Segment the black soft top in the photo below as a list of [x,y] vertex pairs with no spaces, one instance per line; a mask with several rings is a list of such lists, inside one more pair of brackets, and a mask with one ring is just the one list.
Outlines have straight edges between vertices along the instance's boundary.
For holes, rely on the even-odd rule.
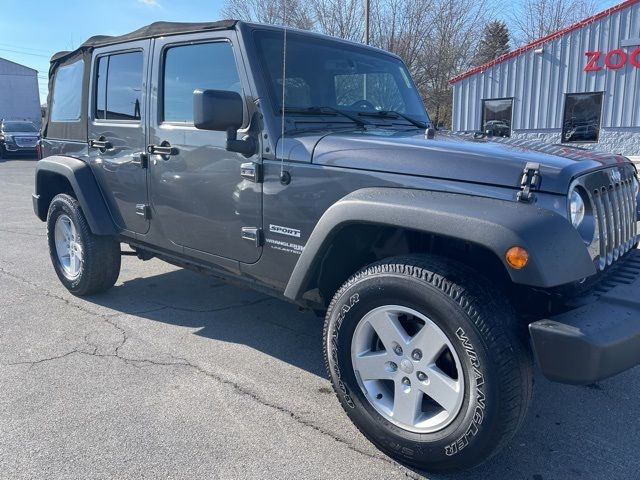
[[87,40],[74,51],[64,51],[54,54],[51,59],[51,62],[56,63],[63,59],[73,56],[80,51],[84,51],[103,46],[121,43],[129,41],[182,33],[193,33],[205,31],[233,29],[237,23],[237,20],[220,20],[222,21],[210,22],[187,23],[183,22],[166,22],[162,21],[153,23],[126,34],[118,36],[98,35],[91,37]]
[[[194,33],[206,31],[233,29],[238,22],[234,20],[225,20],[215,22],[186,23],[168,22],[156,22],[120,36],[112,36],[100,35],[91,37],[76,49],[72,51],[57,52],[51,59],[49,74],[49,94],[47,102],[49,106],[43,129],[43,138],[87,142],[87,114],[89,103],[89,86],[91,59],[94,48],[138,40],[184,33]],[[70,121],[51,121],[50,117],[52,109],[52,97],[55,87],[55,80],[56,72],[62,67],[75,63],[81,60],[84,62],[82,85],[82,91],[77,93],[81,96],[80,118]]]

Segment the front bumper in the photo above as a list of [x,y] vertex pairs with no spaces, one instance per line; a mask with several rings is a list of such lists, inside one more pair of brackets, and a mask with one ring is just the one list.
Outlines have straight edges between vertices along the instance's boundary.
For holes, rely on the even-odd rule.
[[6,151],[12,153],[32,153],[37,151],[37,145],[29,146],[19,146],[15,144],[11,144],[7,143],[4,146]]
[[548,319],[540,320],[530,324],[529,329],[534,352],[543,373],[548,379],[562,383],[577,384],[589,384],[614,375],[640,364],[640,250],[633,250],[620,259],[616,274],[595,289],[591,296],[592,301],[572,310]]

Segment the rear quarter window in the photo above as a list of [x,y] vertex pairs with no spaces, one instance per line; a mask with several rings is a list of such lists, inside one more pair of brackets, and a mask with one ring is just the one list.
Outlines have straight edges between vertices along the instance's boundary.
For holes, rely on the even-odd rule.
[[84,61],[80,60],[72,64],[61,67],[56,71],[53,87],[53,92],[50,121],[54,122],[74,122],[80,120],[81,115],[82,95],[82,86],[84,70]]

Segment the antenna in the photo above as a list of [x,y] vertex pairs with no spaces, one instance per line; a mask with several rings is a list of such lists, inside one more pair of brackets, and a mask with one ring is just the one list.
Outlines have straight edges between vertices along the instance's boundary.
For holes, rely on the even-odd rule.
[[280,140],[281,146],[280,158],[281,162],[280,177],[281,183],[287,185],[290,181],[290,174],[284,171],[284,159],[285,121],[285,113],[286,101],[285,97],[286,93],[286,71],[287,49],[287,34],[286,13],[287,5],[286,0],[282,0],[283,13],[282,16],[284,30],[283,35],[283,55],[282,78],[282,93],[281,126],[281,136]]

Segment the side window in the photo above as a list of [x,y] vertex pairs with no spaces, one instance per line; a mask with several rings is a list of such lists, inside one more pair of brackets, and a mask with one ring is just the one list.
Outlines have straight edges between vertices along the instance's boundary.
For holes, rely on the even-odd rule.
[[50,119],[53,122],[74,122],[80,120],[81,115],[82,95],[83,87],[82,83],[84,70],[84,62],[80,60],[72,64],[59,68],[56,73],[53,88],[53,95]]
[[162,101],[163,122],[193,123],[193,92],[197,89],[227,90],[242,93],[242,89],[231,44],[224,42],[217,42],[170,47],[166,51],[164,57],[163,88]]
[[492,135],[500,137],[511,137],[512,119],[513,99],[492,99],[490,100],[483,100],[482,117],[482,130],[485,132],[490,132]]
[[598,142],[602,110],[603,92],[599,93],[573,94],[566,94],[563,123],[562,142]]
[[143,79],[143,52],[138,52],[125,53],[103,56],[98,59],[96,86],[96,94],[94,115],[96,119],[119,120],[141,120],[141,98]]

